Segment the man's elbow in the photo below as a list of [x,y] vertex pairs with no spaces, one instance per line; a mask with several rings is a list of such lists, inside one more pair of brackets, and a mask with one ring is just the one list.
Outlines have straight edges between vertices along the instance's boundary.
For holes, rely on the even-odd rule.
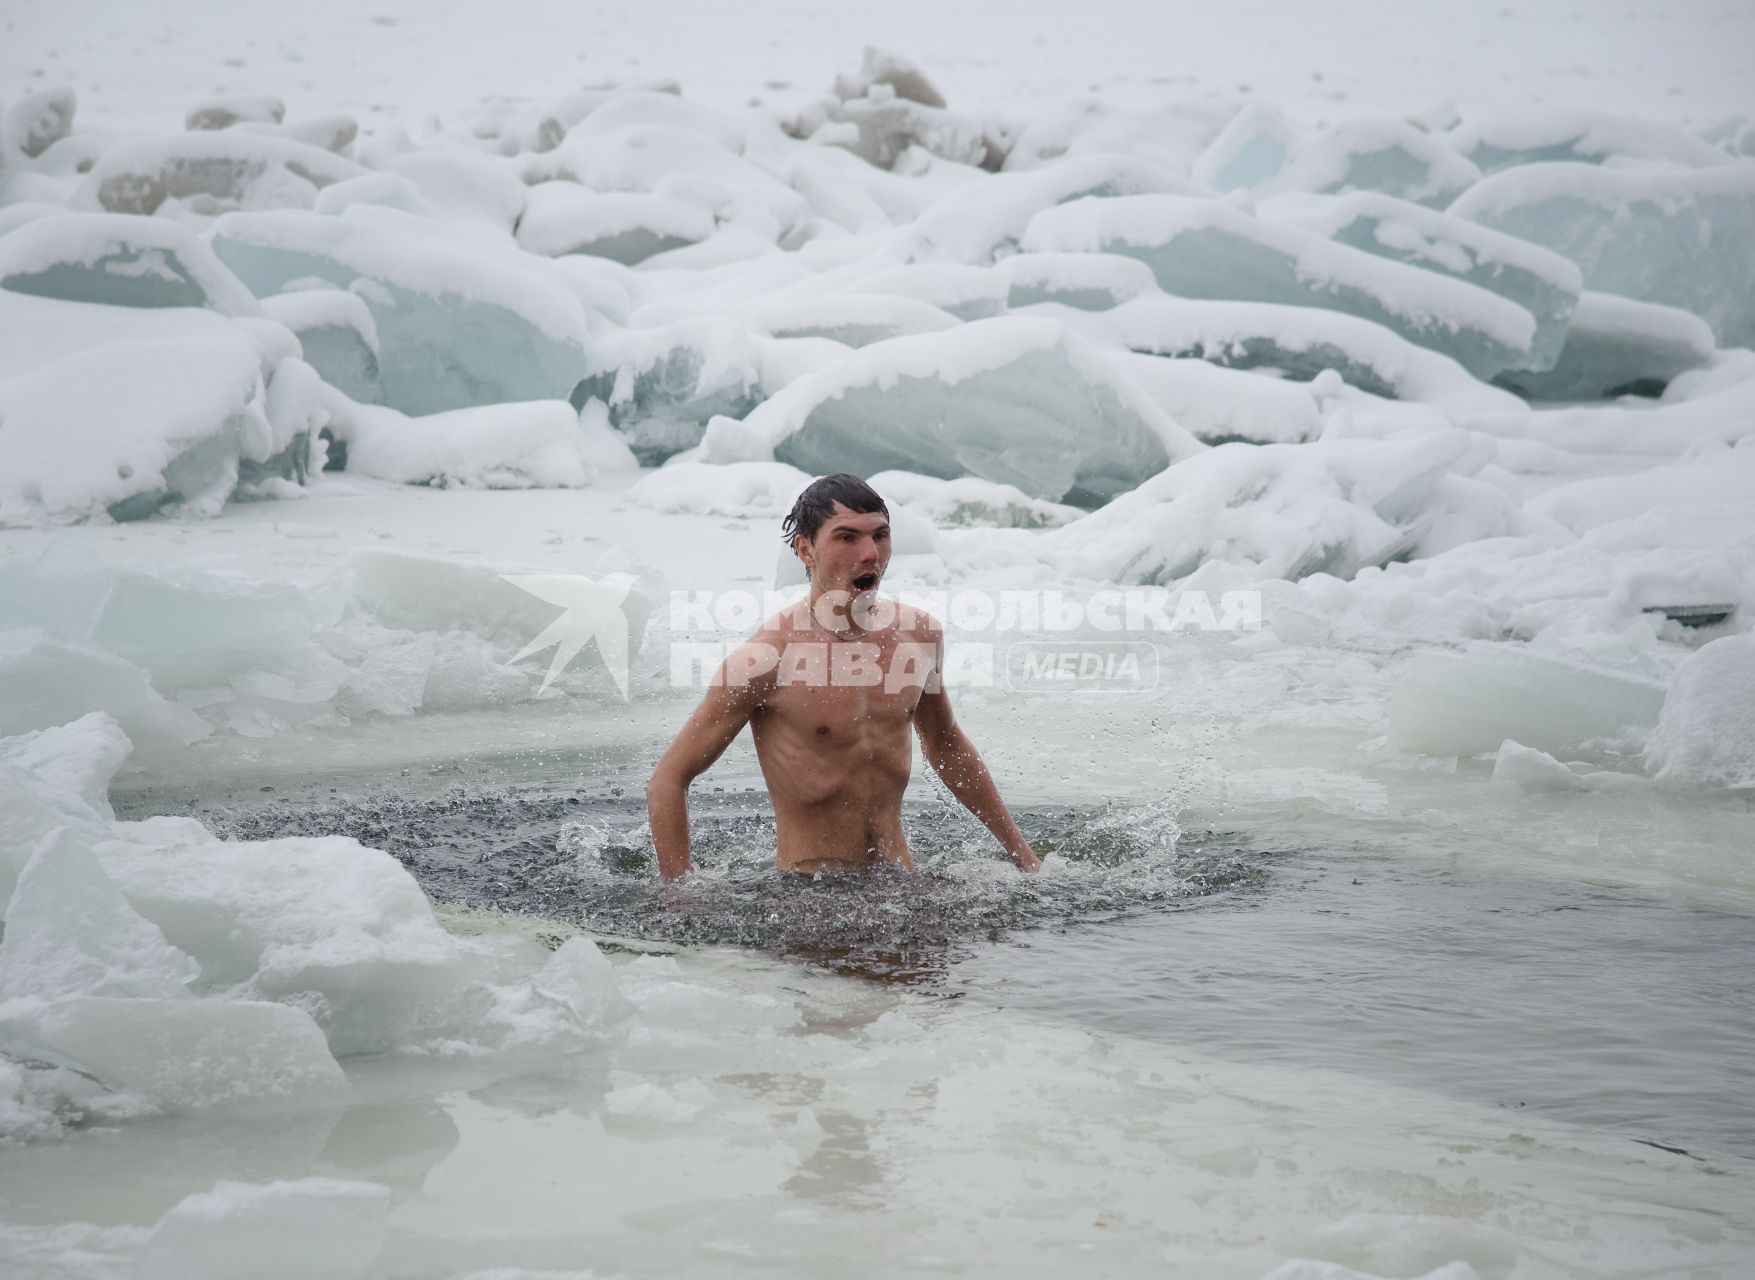
[[651,775],[646,788],[646,801],[649,808],[673,800],[678,796],[686,793],[690,780],[673,767],[660,764]]

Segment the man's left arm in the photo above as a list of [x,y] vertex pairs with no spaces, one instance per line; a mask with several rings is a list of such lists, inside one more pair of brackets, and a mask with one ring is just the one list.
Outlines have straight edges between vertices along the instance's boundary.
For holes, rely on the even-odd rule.
[[923,692],[914,717],[925,758],[955,797],[995,835],[1015,864],[1024,872],[1038,871],[1040,862],[1014,821],[977,749],[954,720],[947,693],[940,679],[934,679]]

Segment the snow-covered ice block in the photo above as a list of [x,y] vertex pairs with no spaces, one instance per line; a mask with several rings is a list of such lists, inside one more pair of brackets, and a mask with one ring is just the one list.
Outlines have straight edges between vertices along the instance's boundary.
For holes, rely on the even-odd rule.
[[605,403],[611,424],[626,437],[636,457],[650,466],[699,443],[708,421],[716,415],[742,417],[759,402],[762,354],[757,341],[744,326],[728,319],[696,318],[655,328],[602,332],[595,338],[585,374],[572,392],[571,402],[582,410],[592,398]]
[[50,1000],[79,996],[167,999],[185,998],[200,968],[192,958],[170,945],[158,928],[133,910],[91,853],[83,833],[63,827],[42,841],[28,861],[5,908],[4,936],[0,940],[0,1001],[28,997]]
[[1347,385],[1378,395],[1433,404],[1453,413],[1525,411],[1525,404],[1511,393],[1486,385],[1449,357],[1413,344],[1383,326],[1343,313],[1273,304],[1201,301],[1155,295],[1142,297],[1093,317],[1088,331],[1135,352],[1172,357],[1192,357],[1234,369],[1265,369],[1303,380],[1313,379],[1333,369]]
[[1586,784],[1582,778],[1550,754],[1508,739],[1499,748],[1495,756],[1491,782],[1496,785],[1513,785],[1527,792],[1558,792],[1583,790]]
[[1196,161],[1191,175],[1199,184],[1222,193],[1243,189],[1260,196],[1282,191],[1329,193],[1353,190],[1378,192],[1441,208],[1480,178],[1480,170],[1444,141],[1394,119],[1359,119],[1346,121],[1323,133],[1309,132],[1266,103],[1252,103],[1239,112]]
[[1485,173],[1539,163],[1562,162],[1601,163],[1612,159],[1650,161],[1700,167],[1724,164],[1730,158],[1726,152],[1682,128],[1657,122],[1624,117],[1592,108],[1471,107],[1445,139]]
[[646,192],[596,192],[567,181],[541,183],[529,190],[527,208],[517,227],[517,243],[530,252],[555,257],[573,253],[603,257],[631,266],[663,252],[704,241],[713,234],[715,223],[711,213],[696,203]]
[[484,405],[411,418],[392,409],[365,405],[336,405],[330,428],[345,447],[345,471],[397,482],[445,488],[579,488],[593,483],[597,473],[590,457],[624,447],[601,427],[596,440],[576,410],[564,400]]
[[[131,750],[131,743],[119,723],[109,714],[91,713],[43,730],[0,739],[0,761],[13,766],[44,785],[77,798],[104,820],[114,817],[108,799],[108,784]],[[0,909],[4,906],[11,887],[0,888]]]
[[0,148],[16,150],[33,159],[70,134],[77,109],[76,95],[71,88],[60,87],[24,95],[11,103],[0,118]]
[[375,171],[330,185],[318,193],[313,208],[318,214],[339,215],[354,205],[376,206],[436,219],[439,212],[429,204],[413,181],[401,174]]
[[1709,168],[1617,168],[1569,163],[1529,165],[1492,175],[1461,196],[1450,208],[1450,213],[1552,249],[1577,263],[1590,290],[1681,308],[1707,321],[1722,347],[1755,346],[1755,164],[1740,162]]
[[312,1018],[337,1057],[387,1051],[404,1046],[449,1009],[468,980],[465,956],[436,920],[420,886],[392,856],[342,837],[223,843],[192,824],[168,837],[148,824],[118,827],[116,837],[98,848],[101,862],[137,912],[155,924],[172,945],[194,957],[202,968],[195,991],[285,1002]]
[[[351,604],[389,627],[422,632],[464,631],[517,648],[525,645],[557,618],[556,607],[510,581],[519,571],[496,566],[373,548],[354,552]],[[649,619],[663,599],[663,588],[650,573],[614,554],[583,571],[605,582],[622,573],[628,590],[619,607],[627,621],[630,655],[639,651]]]
[[168,220],[120,214],[64,213],[34,220],[0,237],[0,287],[20,293],[84,302],[139,307],[203,307],[230,316],[259,316],[262,309],[244,286],[191,231]]
[[156,684],[170,691],[186,686],[225,683],[260,667],[284,665],[294,660],[316,627],[316,615],[306,594],[290,585],[174,566],[165,569],[109,566],[71,547],[52,545],[39,556],[21,555],[0,560],[0,627],[37,628],[65,644],[83,646],[142,667]]
[[75,197],[76,205],[119,213],[152,214],[171,199],[197,214],[213,214],[242,209],[311,208],[318,189],[367,172],[360,165],[315,146],[237,130],[122,140],[103,150]]
[[[562,179],[599,192],[646,192],[690,202],[713,214],[718,222],[738,228],[771,247],[810,219],[810,206],[801,194],[717,138],[697,128],[694,118],[685,124],[657,121],[625,123],[603,118],[617,127],[601,130],[575,128],[552,152],[523,161],[523,178],[529,184]],[[669,95],[645,95],[652,100]]]
[[643,477],[627,491],[627,499],[662,512],[778,519],[789,511],[798,494],[812,479],[811,475],[780,462],[735,462],[716,465],[678,460]]
[[1079,200],[1036,215],[1022,243],[1030,251],[1110,252],[1138,258],[1151,267],[1162,290],[1185,298],[1244,301],[1310,307],[1348,314],[1383,325],[1407,339],[1450,356],[1481,378],[1528,363],[1535,334],[1534,315],[1511,300],[1462,281],[1380,258],[1285,224],[1262,221],[1223,202],[1164,195]]
[[964,321],[992,318],[1006,310],[1009,288],[1006,279],[989,269],[958,264],[916,263],[888,268],[860,277],[847,291],[868,295],[907,297],[926,303]]
[[985,265],[1014,253],[1031,219],[1043,210],[1081,198],[1163,193],[1201,196],[1201,189],[1162,165],[1132,156],[1095,155],[1066,158],[1036,171],[998,174],[958,187],[931,204],[910,224],[907,233],[915,259]]
[[1309,384],[1228,368],[1199,359],[1179,359],[1128,351],[1112,356],[1120,370],[1158,403],[1180,425],[1207,445],[1240,441],[1256,443],[1296,443],[1313,439],[1322,432],[1324,424],[1319,399]]
[[1661,782],[1681,786],[1755,788],[1755,635],[1745,634],[1716,639],[1682,661],[1671,680],[1656,727],[1646,746],[1646,763]]
[[1416,545],[1441,482],[1470,450],[1465,432],[1442,431],[1395,441],[1341,440],[1302,445],[1225,444],[1173,466],[1080,521],[1042,536],[1045,555],[1064,572],[1084,579],[1152,585],[1174,584],[1211,560],[1254,565],[1261,575],[1296,580],[1319,572],[1348,579],[1363,568],[1408,556]]
[[38,630],[23,628],[0,633],[0,733],[21,733],[45,729],[100,710],[114,717],[139,744],[156,747],[184,745],[209,734],[211,728],[193,712],[160,696],[140,667],[99,649],[52,640]]
[[454,245],[406,236],[363,219],[284,213],[232,214],[217,223],[212,244],[217,254],[260,298],[284,292],[292,284],[316,279],[359,294],[371,310],[380,343],[379,359],[386,403],[405,413],[422,414],[494,403],[566,397],[583,374],[587,341],[584,311],[567,290],[506,260]]
[[443,145],[431,145],[395,158],[388,167],[389,171],[411,181],[427,206],[441,219],[486,228],[496,233],[511,235],[526,207],[527,189],[509,162],[470,149]]
[[764,298],[738,311],[738,318],[752,327],[778,338],[823,338],[851,347],[862,347],[900,337],[944,331],[958,326],[957,318],[925,302],[901,296],[846,293],[829,295]]
[[134,1280],[366,1280],[375,1274],[385,1238],[391,1190],[377,1183],[311,1177],[265,1184],[219,1181],[208,1191],[187,1196],[162,1216],[140,1252]]
[[[260,122],[242,122],[237,127],[241,131],[268,135],[319,148],[340,155],[346,155],[359,136],[359,122],[354,116],[339,112],[278,123]],[[323,193],[333,188],[325,187]]]
[[279,1095],[335,1090],[345,1086],[345,1078],[310,1015],[284,1004],[232,999],[163,999],[78,996],[54,1000],[16,1000],[0,1006],[0,1046],[11,1054],[71,1065],[152,1110],[182,1111]]
[[8,460],[0,479],[0,518],[71,520],[108,514],[116,520],[139,519],[174,501],[200,514],[216,512],[237,485],[240,457],[266,461],[280,451],[266,411],[260,354],[251,341],[237,339],[146,339],[121,342],[68,356],[33,372],[0,383],[0,451]]
[[904,153],[915,147],[956,164],[997,169],[1005,157],[996,132],[980,119],[947,110],[944,98],[917,67],[896,55],[867,46],[860,73],[838,76],[832,94],[807,105],[786,125],[790,133],[820,143],[842,146],[881,169],[893,169]]
[[1099,253],[1020,253],[999,260],[994,270],[1007,284],[1006,304],[1013,309],[1040,303],[1054,303],[1082,310],[1106,310],[1131,299],[1157,290],[1156,280],[1148,266],[1137,258]]
[[869,483],[891,504],[902,504],[924,515],[935,526],[1039,529],[1063,526],[1086,514],[1077,507],[1032,498],[1015,487],[970,476],[948,480],[900,470],[882,472],[869,477]]
[[185,116],[185,128],[192,131],[217,131],[245,122],[278,124],[284,119],[286,107],[282,99],[269,95],[232,95],[208,99],[191,107]]
[[324,288],[298,291],[264,298],[261,303],[264,313],[296,334],[305,360],[327,383],[361,404],[382,404],[384,393],[379,364],[379,340],[370,309],[357,294],[338,289]]
[[1059,324],[1041,319],[1005,317],[973,323],[940,335],[897,339],[861,349],[817,374],[801,377],[751,413],[742,423],[716,418],[704,439],[705,461],[779,459],[816,475],[846,470],[864,474],[903,469],[948,479],[968,474],[1013,485],[1035,498],[1097,506],[1168,464],[1203,448],[1093,348]]
[[1714,334],[1706,322],[1684,310],[1588,291],[1580,296],[1555,364],[1543,372],[1509,371],[1497,381],[1532,400],[1553,401],[1610,399],[1623,394],[1660,395],[1667,384],[1682,374],[1710,363],[1715,350]]
[[1560,254],[1447,213],[1380,194],[1359,192],[1337,197],[1281,196],[1262,201],[1257,213],[1272,221],[1286,221],[1357,249],[1432,272],[1452,276],[1505,297],[1530,312],[1537,322],[1526,367],[1545,370],[1556,359],[1583,282],[1578,266]]
[[1461,652],[1431,651],[1419,653],[1393,689],[1389,707],[1389,741],[1398,750],[1433,755],[1469,755],[1497,751],[1507,738],[1537,750],[1570,754],[1595,750],[1653,728],[1664,701],[1664,686],[1643,677],[1569,661],[1516,647],[1478,645]]
[[[201,308],[141,308],[74,302],[0,289],[0,329],[7,337],[0,345],[0,379],[30,373],[61,358],[131,339],[195,338],[234,341],[242,337],[255,344],[259,336],[238,320]],[[270,367],[264,359],[263,373]]]

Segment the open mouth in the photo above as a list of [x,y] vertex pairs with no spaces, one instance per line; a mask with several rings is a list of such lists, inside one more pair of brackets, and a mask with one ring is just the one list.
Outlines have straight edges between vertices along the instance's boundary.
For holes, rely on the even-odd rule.
[[870,590],[876,587],[879,581],[879,575],[873,571],[859,575],[853,579],[853,584],[857,590],[862,592]]

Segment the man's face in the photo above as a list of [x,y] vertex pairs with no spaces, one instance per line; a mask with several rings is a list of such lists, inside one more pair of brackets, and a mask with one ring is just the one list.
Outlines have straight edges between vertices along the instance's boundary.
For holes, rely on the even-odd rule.
[[891,554],[890,524],[883,512],[856,513],[837,502],[831,514],[811,539],[797,538],[794,543],[810,574],[813,590],[817,592],[840,590],[852,597],[876,589],[888,565]]

